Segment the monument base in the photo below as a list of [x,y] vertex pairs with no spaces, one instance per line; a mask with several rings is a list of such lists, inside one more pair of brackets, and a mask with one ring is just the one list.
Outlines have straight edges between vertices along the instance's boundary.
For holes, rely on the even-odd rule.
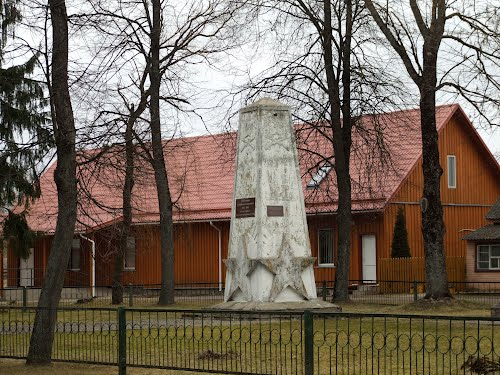
[[312,310],[326,312],[341,312],[342,308],[336,305],[319,299],[309,300],[291,302],[263,302],[253,301],[249,302],[243,301],[234,301],[224,302],[210,307],[204,310],[220,311],[224,310],[241,311],[254,311],[258,312],[275,311],[291,311],[298,312],[308,310]]

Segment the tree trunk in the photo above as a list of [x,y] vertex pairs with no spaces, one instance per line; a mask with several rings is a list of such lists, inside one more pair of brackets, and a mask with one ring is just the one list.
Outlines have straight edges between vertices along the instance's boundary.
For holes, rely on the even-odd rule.
[[345,165],[341,166],[344,163],[339,163],[339,159],[346,159],[344,158],[338,158],[340,154],[336,152],[336,168],[338,192],[338,199],[337,218],[336,216],[338,234],[337,245],[337,257],[338,257],[334,289],[334,298],[336,302],[346,301],[349,299],[348,290],[348,284],[350,261],[352,216],[351,207],[351,187],[349,170]]
[[27,360],[27,364],[45,364],[50,363],[59,301],[70,254],[76,219],[77,194],[76,177],[75,132],[74,121],[68,85],[68,35],[67,14],[64,0],[49,0],[50,9],[52,18],[53,40],[52,69],[52,87],[55,116],[53,124],[57,150],[57,165],[54,176],[58,194],[58,211],[56,229],[51,248],[34,323]]
[[133,111],[127,121],[125,136],[125,152],[126,160],[124,185],[122,193],[123,215],[123,221],[120,233],[120,238],[119,247],[115,261],[112,291],[112,304],[121,304],[123,301],[123,285],[122,278],[124,266],[124,259],[126,252],[132,221],[132,207],[131,203],[132,191],[134,184],[134,155],[133,132],[133,127],[137,118]]
[[159,301],[159,305],[174,304],[174,260],[173,237],[172,204],[169,188],[162,144],[159,104],[160,84],[161,79],[159,65],[160,36],[161,30],[161,23],[160,19],[161,5],[160,0],[152,0],[153,14],[153,20],[151,34],[151,72],[150,76],[151,86],[151,91],[150,114],[153,155],[153,167],[155,176],[159,206],[160,218],[161,258],[161,287]]
[[438,135],[436,124],[435,90],[436,84],[436,59],[432,60],[432,53],[424,53],[424,71],[422,77],[422,83],[420,87],[420,97],[421,131],[423,156],[422,163],[424,182],[423,196],[427,201],[427,208],[422,214],[422,231],[424,243],[425,267],[427,286],[425,298],[439,299],[451,296],[449,292],[444,250],[444,241],[445,227],[443,219],[443,212],[440,195],[440,179],[443,172],[439,162]]
[[333,30],[331,22],[331,4],[330,0],[323,0],[324,12],[323,48],[325,68],[328,90],[333,141],[333,146],[335,161],[334,165],[336,174],[338,193],[337,224],[338,237],[337,242],[337,267],[335,276],[334,295],[335,301],[348,301],[348,280],[350,263],[352,214],[351,207],[351,187],[349,163],[350,159],[352,122],[351,118],[350,95],[350,82],[351,68],[350,64],[351,52],[352,22],[352,1],[346,0],[345,5],[346,18],[345,23],[345,34],[341,44],[342,57],[337,70],[342,72],[340,77],[336,77],[332,49]]
[[443,220],[443,211],[440,196],[440,179],[443,172],[439,162],[438,137],[436,126],[436,115],[435,94],[437,87],[437,60],[440,44],[444,34],[444,29],[447,18],[446,14],[447,4],[446,0],[433,0],[431,4],[430,26],[424,21],[425,17],[420,13],[417,2],[410,5],[424,42],[422,53],[423,62],[421,75],[419,74],[420,66],[416,69],[405,46],[390,30],[388,20],[384,21],[376,9],[372,0],[365,0],[366,5],[377,24],[401,59],[408,73],[419,89],[420,93],[421,134],[422,140],[422,165],[424,181],[423,197],[427,200],[427,208],[422,214],[422,229],[424,245],[425,267],[427,286],[426,298],[439,299],[449,297],[444,249],[444,238],[445,228]]

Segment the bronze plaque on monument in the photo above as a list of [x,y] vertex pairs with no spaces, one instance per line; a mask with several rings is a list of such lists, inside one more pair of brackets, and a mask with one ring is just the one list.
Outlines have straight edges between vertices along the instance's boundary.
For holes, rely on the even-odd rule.
[[283,217],[284,215],[284,211],[283,206],[267,206],[267,216],[270,217]]
[[235,218],[255,217],[255,197],[251,198],[246,198],[236,199],[236,213]]

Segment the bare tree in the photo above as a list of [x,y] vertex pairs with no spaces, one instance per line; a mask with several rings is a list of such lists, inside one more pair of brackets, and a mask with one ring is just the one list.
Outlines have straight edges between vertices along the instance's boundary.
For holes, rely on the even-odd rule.
[[48,262],[34,323],[27,360],[27,364],[41,364],[50,362],[56,322],[58,305],[64,280],[64,271],[68,263],[76,219],[76,164],[75,141],[75,126],[68,84],[68,21],[65,0],[49,0],[50,11],[52,18],[53,43],[52,66],[52,90],[54,110],[53,126],[57,150],[58,162],[54,177],[56,183],[58,196],[58,211],[56,229]]
[[147,101],[147,94],[145,93],[141,98],[139,105],[135,109],[133,105],[129,107],[130,116],[126,119],[125,142],[125,173],[122,193],[123,217],[123,221],[120,233],[120,240],[118,252],[115,261],[112,290],[112,304],[121,304],[123,301],[123,287],[122,278],[124,263],[124,257],[126,253],[128,244],[128,239],[132,222],[132,194],[134,183],[134,157],[135,153],[134,138],[134,126],[137,120],[146,109]]
[[[328,186],[327,189],[335,189],[336,194],[330,194],[338,203],[336,212],[337,230],[337,255],[335,279],[335,301],[344,301],[348,299],[348,283],[351,251],[352,203],[352,189],[350,168],[353,133],[364,125],[359,120],[362,114],[384,110],[384,100],[389,100],[382,94],[388,85],[379,83],[382,70],[374,65],[365,49],[374,39],[369,20],[369,15],[360,0],[317,1],[289,0],[276,2],[264,1],[257,4],[259,10],[267,9],[277,13],[271,27],[277,34],[276,48],[278,56],[275,66],[264,73],[262,78],[250,88],[253,96],[264,92],[277,93],[279,97],[292,104],[300,121],[306,124],[300,128],[299,145],[313,162],[308,162],[311,177],[322,172],[325,176],[332,168],[335,172],[335,186]],[[326,185],[319,183],[311,188],[319,190]],[[270,12],[264,12],[267,20]]]
[[[158,13],[153,12],[153,4],[142,0],[122,2],[118,4],[92,0],[75,9],[69,18],[70,26],[80,45],[89,44],[89,62],[70,61],[73,70],[68,70],[72,92],[83,116],[79,116],[79,127],[84,127],[85,131],[78,134],[78,148],[103,146],[102,152],[90,156],[84,151],[80,153],[79,171],[84,177],[86,168],[105,169],[105,158],[97,162],[97,157],[113,155],[119,147],[107,148],[109,144],[121,143],[125,132],[125,165],[118,164],[123,168],[123,225],[119,231],[109,231],[120,236],[120,244],[116,250],[113,296],[115,302],[121,300],[124,247],[132,219],[132,206],[129,200],[134,182],[133,169],[134,162],[130,156],[131,132],[140,144],[140,154],[158,170],[156,174],[165,185],[157,190],[169,189],[165,161],[162,148],[165,144],[161,137],[174,135],[178,130],[175,118],[179,113],[192,111],[191,100],[194,96],[190,76],[192,66],[209,63],[208,57],[231,47],[233,33],[223,33],[238,23],[233,17],[240,4],[220,0],[202,1],[195,0],[173,6],[161,1]],[[161,210],[162,258],[167,259],[163,261],[161,304],[173,302],[174,275],[173,270],[173,245],[171,229],[162,224],[171,220],[172,197],[159,198]],[[80,179],[78,189],[79,213],[88,217],[78,224],[84,226],[99,221],[87,204],[93,204],[101,210],[117,213],[117,207],[109,207],[91,196],[91,183]],[[133,122],[139,120],[143,123],[149,123],[155,131],[138,135]],[[162,106],[155,109],[150,106],[151,89],[160,87],[158,96]],[[153,58],[158,56],[159,76],[151,80]],[[86,121],[94,112],[96,107],[100,109],[93,119]],[[150,117],[141,117],[149,105]],[[40,31],[45,31],[45,41],[49,40],[49,34],[41,26]],[[153,27],[153,21],[159,22],[160,31]],[[48,66],[50,54],[43,54]],[[155,35],[160,38],[158,44],[151,37]],[[151,47],[158,48],[157,54]],[[45,24],[49,24],[47,16]]]
[[[500,102],[498,73],[494,74],[500,63],[499,45],[498,11],[487,2],[448,2],[444,0],[434,0],[424,1],[410,0],[400,8],[404,14],[397,12],[397,7],[385,2],[381,5],[372,0],[365,0],[365,4],[380,29],[402,62],[408,74],[418,88],[420,96],[420,123],[422,143],[422,165],[424,180],[423,194],[422,231],[424,242],[425,268],[428,287],[425,298],[438,299],[451,297],[449,293],[443,240],[445,232],[440,192],[440,181],[443,170],[439,162],[438,137],[436,126],[436,94],[439,89],[453,89],[460,94],[479,111],[480,116],[487,120],[492,119],[485,110],[488,106],[498,113]],[[455,53],[451,65],[444,59],[440,59],[438,54],[446,54]],[[413,14],[412,23],[408,14]],[[443,48],[445,42],[452,43]],[[477,73],[476,79],[470,77]]]
[[[148,159],[153,167],[157,189],[160,217],[160,229],[162,264],[162,283],[159,304],[169,304],[174,302],[174,266],[172,209],[173,205],[168,178],[168,167],[165,163],[164,144],[162,138],[176,130],[174,124],[167,125],[161,119],[173,119],[170,115],[188,110],[190,103],[190,94],[183,90],[183,86],[189,86],[189,79],[185,76],[191,65],[206,61],[209,56],[227,49],[230,41],[223,33],[234,22],[232,16],[237,8],[230,2],[215,0],[207,1],[191,1],[186,4],[172,7],[167,6],[166,2],[156,0],[152,2],[139,2],[121,3],[119,9],[111,9],[107,3],[97,1],[94,5],[94,13],[79,16],[88,19],[98,16],[97,20],[104,18],[115,25],[120,32],[115,34],[121,42],[121,47],[128,46],[127,54],[133,54],[135,66],[143,65],[149,82],[149,87],[144,88],[149,94],[149,117],[151,142],[150,147],[143,147],[147,151],[144,156]],[[131,82],[131,86],[138,87],[139,83]],[[92,21],[98,27],[100,21]],[[167,18],[172,22],[166,23]]]

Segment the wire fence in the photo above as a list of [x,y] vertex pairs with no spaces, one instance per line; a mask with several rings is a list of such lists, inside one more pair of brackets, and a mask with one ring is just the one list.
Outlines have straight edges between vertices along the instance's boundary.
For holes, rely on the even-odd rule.
[[[121,374],[125,374],[127,367],[141,367],[238,374],[302,374],[306,375],[351,374],[500,374],[500,319],[378,314],[326,313],[316,311],[296,312],[248,312],[196,310],[107,309],[103,308],[86,309],[62,308],[57,311],[57,321],[52,357],[56,361],[117,365]],[[0,310],[0,357],[26,358],[36,309],[5,307]]]
[[[349,295],[352,302],[385,305],[401,305],[413,302],[425,297],[426,283],[422,281],[382,281],[350,280]],[[223,302],[224,294],[224,283],[183,283],[175,286],[175,302],[186,307],[206,306]],[[449,293],[456,299],[488,306],[492,306],[500,302],[500,282],[449,282]],[[105,307],[112,306],[112,289],[108,286],[97,286],[95,287],[67,287],[63,289],[59,307]],[[139,307],[156,306],[160,293],[160,284],[153,285],[123,285],[123,302],[118,306]],[[37,287],[11,287],[0,290],[0,305],[29,307],[37,305],[41,289]],[[334,302],[334,281],[321,281],[317,283],[317,296],[325,301]]]

